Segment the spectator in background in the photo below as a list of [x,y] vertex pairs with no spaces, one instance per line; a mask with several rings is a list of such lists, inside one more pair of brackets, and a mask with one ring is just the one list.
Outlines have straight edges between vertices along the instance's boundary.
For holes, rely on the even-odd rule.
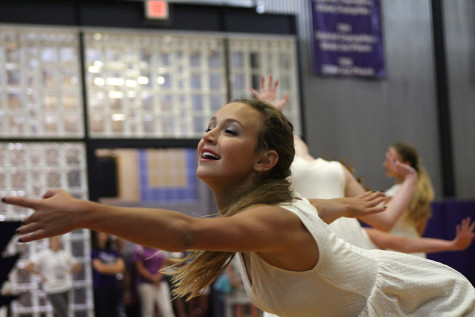
[[81,264],[74,258],[72,254],[62,249],[62,245],[61,236],[54,236],[49,239],[49,248],[40,251],[32,256],[29,262],[25,265],[24,269],[29,272],[40,276],[43,287],[49,301],[53,307],[55,316],[60,317],[67,317],[69,309],[69,294],[72,288],[72,274],[81,270]]
[[137,293],[137,289],[136,285],[137,281],[137,272],[133,258],[135,248],[135,244],[123,239],[117,238],[118,252],[119,250],[120,255],[124,261],[125,267],[123,278],[121,282],[122,297],[122,301],[121,305],[123,308],[124,314],[128,317],[140,317],[141,312],[140,307],[139,297]]
[[[183,301],[186,315],[186,317],[206,317],[210,312],[211,290],[209,285],[208,285],[198,293],[195,297],[187,299],[185,302],[183,298],[182,301]],[[186,265],[190,259],[190,252],[185,250],[182,254],[181,259],[176,261],[184,261],[177,265],[181,266]],[[179,282],[172,278],[175,288]],[[174,271],[171,266],[169,271]],[[176,291],[177,287],[173,290]],[[175,262],[174,266],[177,264]]]
[[166,253],[156,249],[138,245],[136,245],[132,259],[135,264],[137,272],[137,283],[138,293],[141,305],[141,313],[142,317],[150,317],[157,316],[158,311],[161,317],[175,317],[171,300],[169,285],[163,274],[159,271],[168,264],[168,259]]
[[109,234],[101,232],[94,232],[93,236],[93,245],[91,253],[92,266],[93,270],[94,303],[95,311],[95,317],[116,317],[120,316],[120,307],[122,294],[118,279],[121,279],[125,268],[125,264],[113,242]]
[[[169,285],[172,304],[174,310],[175,316],[180,317],[189,317],[186,311],[186,304],[184,299],[180,297],[173,296],[174,290],[176,286],[171,276],[166,273],[171,270],[166,268],[164,272],[165,277]],[[170,263],[174,263],[174,261],[178,260],[184,257],[184,252],[167,252],[167,256]],[[220,316],[215,316],[218,317]]]

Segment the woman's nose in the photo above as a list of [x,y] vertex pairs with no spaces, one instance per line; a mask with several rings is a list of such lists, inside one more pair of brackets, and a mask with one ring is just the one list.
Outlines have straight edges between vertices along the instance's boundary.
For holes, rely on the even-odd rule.
[[207,131],[203,137],[204,141],[210,142],[214,143],[216,141],[215,130],[213,129],[209,129],[211,130]]

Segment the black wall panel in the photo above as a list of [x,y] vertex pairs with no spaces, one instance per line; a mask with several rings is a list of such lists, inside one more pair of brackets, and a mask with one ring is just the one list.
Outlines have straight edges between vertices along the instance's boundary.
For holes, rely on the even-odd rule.
[[161,29],[187,31],[227,32],[244,33],[260,33],[284,35],[297,35],[295,16],[280,14],[258,14],[254,8],[240,8],[182,4],[169,4],[171,18],[167,21],[147,20],[145,16],[143,1],[55,1],[51,0],[25,1],[0,1],[0,23],[8,23],[73,26],[142,29]]

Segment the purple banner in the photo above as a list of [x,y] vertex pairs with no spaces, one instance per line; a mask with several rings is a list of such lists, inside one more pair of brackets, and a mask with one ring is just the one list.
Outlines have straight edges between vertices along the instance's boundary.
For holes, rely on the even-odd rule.
[[310,0],[312,10],[314,54],[314,71],[318,74],[340,76],[367,77],[380,78],[386,76],[384,61],[384,55],[382,37],[382,26],[380,6],[379,0]]

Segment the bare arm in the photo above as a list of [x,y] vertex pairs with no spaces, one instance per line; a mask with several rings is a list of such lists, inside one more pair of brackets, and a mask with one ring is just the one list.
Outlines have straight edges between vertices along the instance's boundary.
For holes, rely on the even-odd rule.
[[386,198],[382,194],[381,192],[371,192],[369,191],[356,197],[352,197],[329,199],[309,199],[309,202],[317,209],[319,217],[326,223],[329,224],[341,217],[350,217],[357,218],[365,215],[382,212],[382,211],[386,210],[386,206],[382,205]]
[[[18,229],[21,242],[26,242],[71,231],[78,228],[84,228],[109,233],[138,244],[168,251],[200,250],[242,252],[256,251],[267,260],[283,268],[296,269],[307,269],[314,266],[318,258],[318,251],[313,238],[296,215],[280,207],[263,205],[251,207],[231,217],[203,218],[190,217],[179,212],[161,209],[127,208],[103,205],[74,198],[64,190],[54,189],[45,194],[43,199],[33,199],[18,197],[6,197],[3,202],[28,208],[32,208],[35,212],[24,220],[25,224]],[[309,248],[316,252],[308,252]]]
[[[237,243],[241,234],[236,230],[227,230],[228,236],[237,235],[229,240],[217,239],[222,226],[226,227],[235,222],[237,227],[254,234],[255,226],[241,217],[198,218],[188,216],[179,212],[162,209],[136,208],[128,208],[105,205],[77,199],[64,190],[56,189],[47,192],[43,199],[32,199],[17,197],[7,197],[5,202],[33,209],[36,211],[24,220],[25,225],[18,229],[21,242],[27,242],[71,231],[80,228],[84,228],[108,233],[139,244],[169,251],[181,251],[195,249],[219,250],[229,248],[224,244],[233,245],[230,249],[236,248],[240,250],[242,243]],[[258,248],[272,247],[271,239],[267,239],[263,236],[258,239],[262,245],[254,244]],[[273,232],[270,227],[267,233]]]
[[458,251],[467,249],[470,245],[475,237],[474,229],[475,227],[475,222],[470,224],[471,218],[465,218],[456,228],[456,237],[452,240],[447,240],[431,238],[407,238],[394,235],[378,230],[370,228],[365,228],[365,229],[373,243],[377,245],[379,249],[389,249],[405,253],[424,252],[429,253],[447,251]]
[[[402,214],[406,211],[412,198],[412,196],[417,184],[417,173],[410,166],[397,162],[394,162],[394,167],[400,171],[404,172],[406,176],[405,179],[396,195],[393,197],[386,203],[387,207],[386,211],[382,213],[372,214],[358,218],[375,228],[380,230],[387,231],[391,230],[394,225]],[[345,180],[345,196],[351,196],[359,195],[365,190],[348,170],[349,169],[344,168]]]
[[5,202],[32,209],[36,211],[24,220],[25,224],[17,230],[21,234],[20,241],[27,242],[72,231],[78,228],[84,228],[113,234],[138,244],[150,245],[150,237],[157,237],[153,240],[164,241],[166,247],[171,250],[184,250],[185,243],[184,233],[192,224],[192,218],[180,213],[167,210],[157,210],[142,208],[124,208],[104,205],[82,200],[76,199],[64,190],[56,189],[49,191],[44,195],[44,199],[32,199],[17,197],[7,197]]

